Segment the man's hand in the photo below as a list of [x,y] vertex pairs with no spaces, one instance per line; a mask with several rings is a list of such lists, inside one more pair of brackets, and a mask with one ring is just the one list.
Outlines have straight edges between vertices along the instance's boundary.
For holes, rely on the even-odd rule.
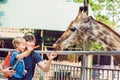
[[3,72],[4,73],[10,75],[14,74],[16,72],[10,68],[12,67],[8,67],[8,68],[2,70]]
[[49,54],[48,58],[51,60],[53,60],[56,56],[57,58],[57,53],[58,52],[54,51],[53,52]]
[[9,68],[2,69],[2,72],[5,74],[9,75],[9,76],[15,73],[15,71],[14,70],[10,70],[11,68],[11,67],[7,67]]
[[[47,57],[51,60],[53,60],[56,56],[57,58],[57,53],[58,52],[54,51],[51,53],[47,53]],[[48,51],[47,47],[45,47],[45,51]]]

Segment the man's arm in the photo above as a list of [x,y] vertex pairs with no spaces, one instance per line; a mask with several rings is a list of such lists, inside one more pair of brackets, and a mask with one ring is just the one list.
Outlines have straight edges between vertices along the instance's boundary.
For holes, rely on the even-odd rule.
[[3,63],[1,63],[0,66],[0,72],[3,72],[1,73],[11,75],[15,73],[15,71],[14,70],[10,70],[11,67],[8,67],[4,69],[3,67]]
[[47,63],[45,63],[42,61],[37,64],[41,67],[41,68],[43,71],[48,72],[49,71],[52,60],[57,56],[57,52],[56,51],[52,51],[54,52],[50,53],[49,57],[48,55],[49,61],[48,59]]

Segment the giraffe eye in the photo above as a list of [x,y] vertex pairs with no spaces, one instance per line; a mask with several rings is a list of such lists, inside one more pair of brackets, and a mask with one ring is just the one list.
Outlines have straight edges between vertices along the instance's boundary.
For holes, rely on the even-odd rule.
[[71,27],[70,29],[73,33],[76,29],[75,27]]

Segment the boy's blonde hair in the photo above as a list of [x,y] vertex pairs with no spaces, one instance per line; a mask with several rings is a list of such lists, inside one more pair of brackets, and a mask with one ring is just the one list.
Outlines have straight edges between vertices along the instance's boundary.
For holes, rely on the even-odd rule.
[[25,43],[27,41],[22,37],[15,37],[12,42],[14,48],[17,48],[16,44],[17,45],[19,45],[21,43]]

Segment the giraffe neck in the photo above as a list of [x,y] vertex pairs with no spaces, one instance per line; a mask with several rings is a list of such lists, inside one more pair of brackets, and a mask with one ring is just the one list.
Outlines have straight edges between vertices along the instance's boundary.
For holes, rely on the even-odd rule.
[[95,22],[96,26],[95,24],[92,29],[93,29],[92,32],[92,33],[94,36],[95,41],[99,42],[100,43],[104,46],[109,50],[120,50],[120,37],[119,36],[114,33],[116,32],[112,32],[114,31],[104,25],[96,23]]
[[114,39],[109,38],[105,37],[100,37],[102,38],[98,38],[97,42],[101,43],[101,44],[107,48],[107,50],[120,50],[120,43],[119,43]]

